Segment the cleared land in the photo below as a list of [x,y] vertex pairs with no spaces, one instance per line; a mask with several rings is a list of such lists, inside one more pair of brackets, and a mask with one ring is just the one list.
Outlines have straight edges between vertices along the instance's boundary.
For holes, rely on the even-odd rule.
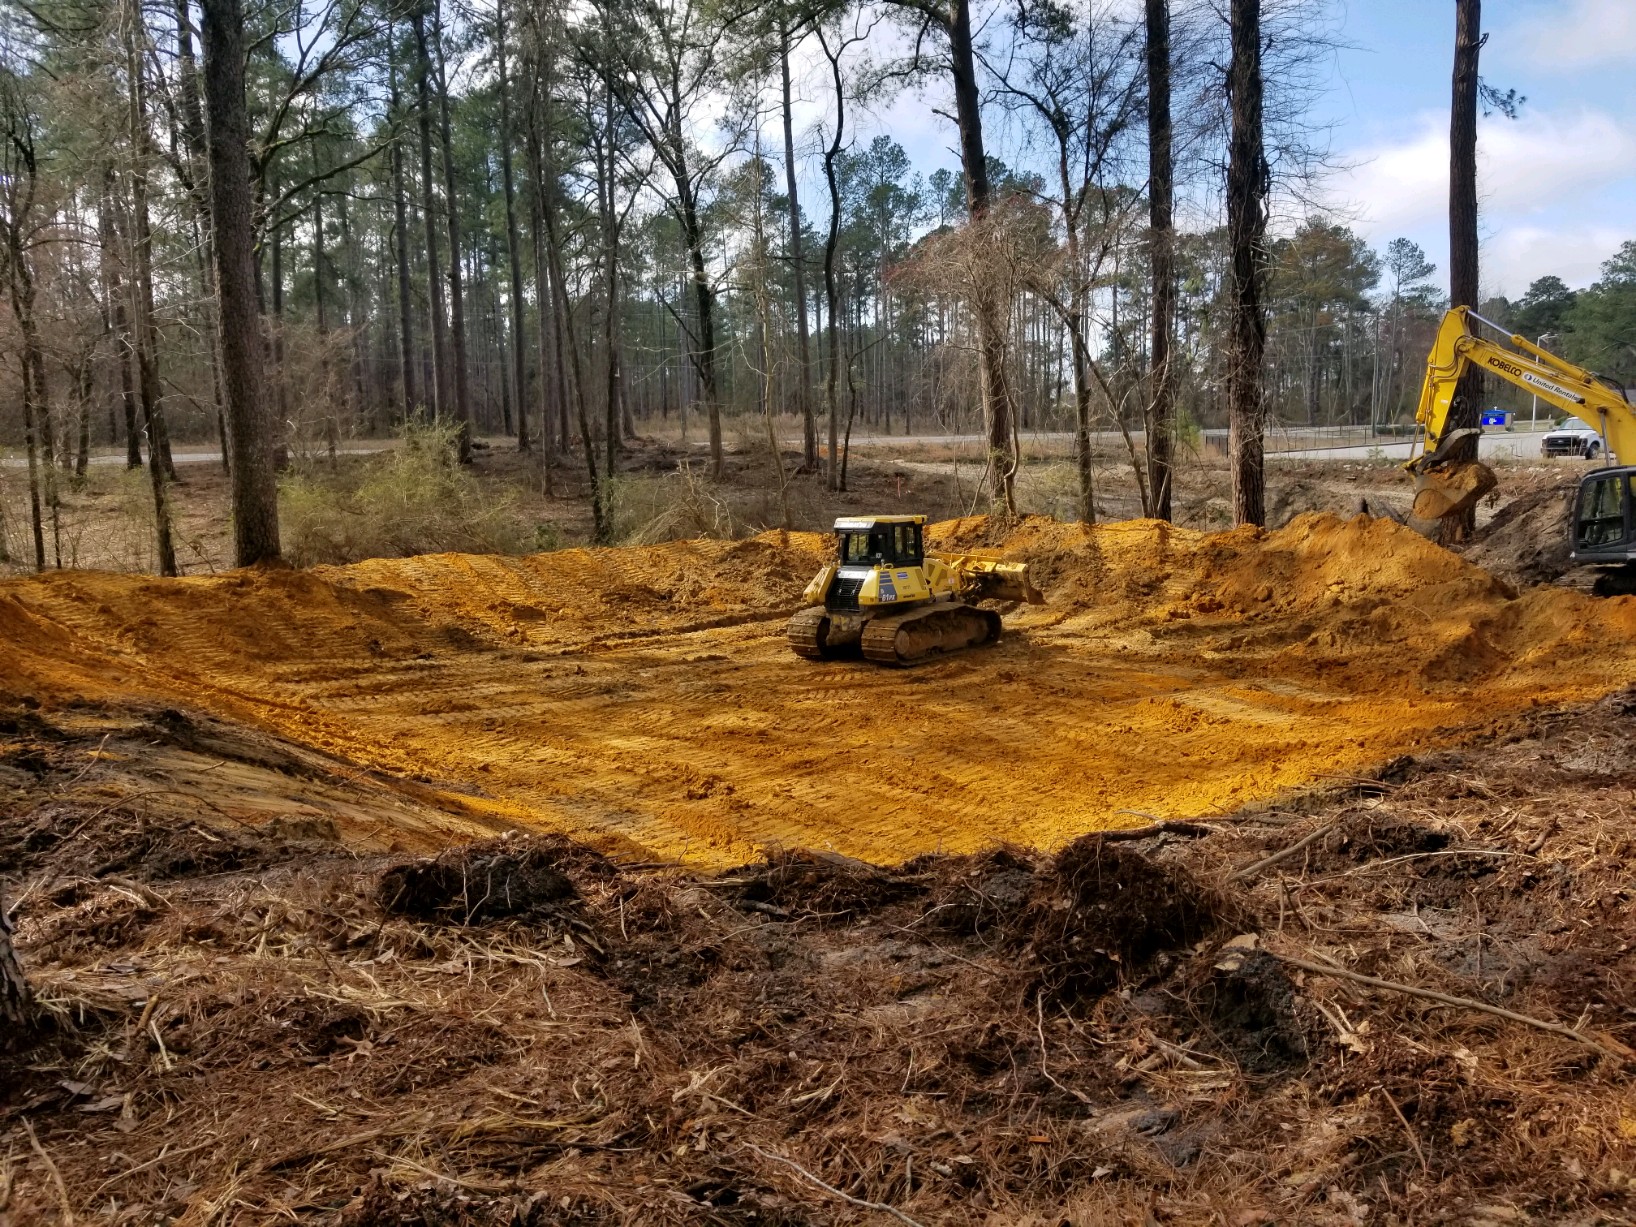
[[[1014,613],[1001,646],[908,671],[798,661],[785,650],[781,627],[827,543],[813,534],[506,558],[439,556],[168,582],[81,572],[8,582],[0,591],[0,678],[14,697],[52,706],[81,701],[187,707],[263,730],[374,774],[438,790],[442,805],[471,821],[567,834],[632,857],[727,866],[779,847],[821,848],[884,864],[932,851],[969,852],[1005,839],[1051,850],[1087,831],[1142,821],[1131,814],[1214,815],[1450,738],[1502,712],[1597,697],[1636,675],[1636,601],[1606,601],[1545,587],[1521,594],[1389,521],[1311,516],[1278,532],[1207,535],[1140,522],[1089,529],[1034,521],[992,544],[1033,564],[1050,602]],[[985,520],[944,523],[932,540],[967,548],[990,539]]]
[[[1597,600],[1558,586],[1515,587],[1386,520],[1305,514],[1278,531],[1205,534],[1138,521],[1089,529],[1036,518],[1008,532],[978,517],[939,525],[936,542],[1029,560],[1048,604],[1012,611],[1000,646],[906,671],[795,659],[781,627],[827,543],[801,533],[504,558],[449,555],[172,580],[79,571],[0,583],[0,861],[41,1020],[28,1038],[0,1035],[0,1225],[315,1222],[336,1227],[545,1227],[549,1224],[863,1225],[899,1214],[920,1225],[1627,1222],[1636,1214],[1636,931],[1627,869],[1636,849],[1636,599]],[[1553,488],[1542,485],[1484,547],[1519,576],[1557,565],[1535,548],[1559,534]]]

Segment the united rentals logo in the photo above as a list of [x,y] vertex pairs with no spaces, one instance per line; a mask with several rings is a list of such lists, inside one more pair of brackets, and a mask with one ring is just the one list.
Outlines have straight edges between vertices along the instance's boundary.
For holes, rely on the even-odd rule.
[[1576,404],[1583,404],[1586,398],[1540,377],[1534,373],[1502,359],[1495,358],[1491,360],[1493,366],[1540,390]]

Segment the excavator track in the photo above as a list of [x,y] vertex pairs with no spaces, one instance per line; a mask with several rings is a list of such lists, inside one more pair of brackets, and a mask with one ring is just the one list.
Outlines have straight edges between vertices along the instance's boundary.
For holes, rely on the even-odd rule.
[[814,606],[799,611],[791,617],[786,630],[788,644],[793,652],[808,659],[824,659],[828,654],[825,649],[825,642],[829,620],[827,613],[823,606]]
[[997,641],[1001,633],[1001,619],[999,613],[963,604],[938,604],[923,607],[901,614],[872,618],[864,628],[861,638],[862,655],[876,663],[901,666]]

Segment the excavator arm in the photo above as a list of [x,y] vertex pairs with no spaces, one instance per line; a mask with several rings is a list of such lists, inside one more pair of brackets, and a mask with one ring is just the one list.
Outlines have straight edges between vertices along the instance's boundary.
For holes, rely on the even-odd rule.
[[[1627,464],[1636,460],[1636,412],[1617,383],[1551,354],[1520,335],[1508,334],[1467,307],[1454,307],[1444,315],[1428,362],[1416,420],[1424,432],[1424,451],[1404,466],[1417,476],[1414,515],[1425,519],[1460,514],[1493,488],[1496,478],[1486,466],[1474,462],[1456,463],[1449,459],[1456,442],[1474,432],[1467,428],[1450,430],[1448,421],[1453,398],[1461,377],[1472,366],[1488,371],[1591,426],[1603,436],[1608,453],[1617,453]],[[1477,334],[1473,322],[1487,325],[1506,336],[1511,349]]]

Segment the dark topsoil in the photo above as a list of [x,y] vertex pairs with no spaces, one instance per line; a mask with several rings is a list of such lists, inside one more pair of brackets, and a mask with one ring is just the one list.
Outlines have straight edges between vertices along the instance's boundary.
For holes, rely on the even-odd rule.
[[[350,1227],[610,1223],[824,1224],[888,1222],[887,1205],[917,1224],[1632,1222],[1636,1124],[1636,927],[1629,876],[1636,769],[1636,693],[1495,727],[1464,748],[1197,830],[1116,841],[1088,835],[1051,856],[1007,848],[886,868],[796,851],[708,879],[660,865],[623,866],[562,837],[507,834],[430,858],[346,852],[315,822],[213,823],[132,782],[143,748],[179,739],[177,713],[132,726],[14,715],[0,744],[0,869],[39,1006],[36,1027],[0,1059],[0,1222],[325,1223]],[[1484,1014],[1291,968],[1291,955],[1579,1026],[1586,1044]],[[306,758],[278,776],[291,798],[342,785]],[[1300,852],[1248,875],[1234,874],[1312,835]],[[87,756],[96,748],[126,763],[117,777]]]

